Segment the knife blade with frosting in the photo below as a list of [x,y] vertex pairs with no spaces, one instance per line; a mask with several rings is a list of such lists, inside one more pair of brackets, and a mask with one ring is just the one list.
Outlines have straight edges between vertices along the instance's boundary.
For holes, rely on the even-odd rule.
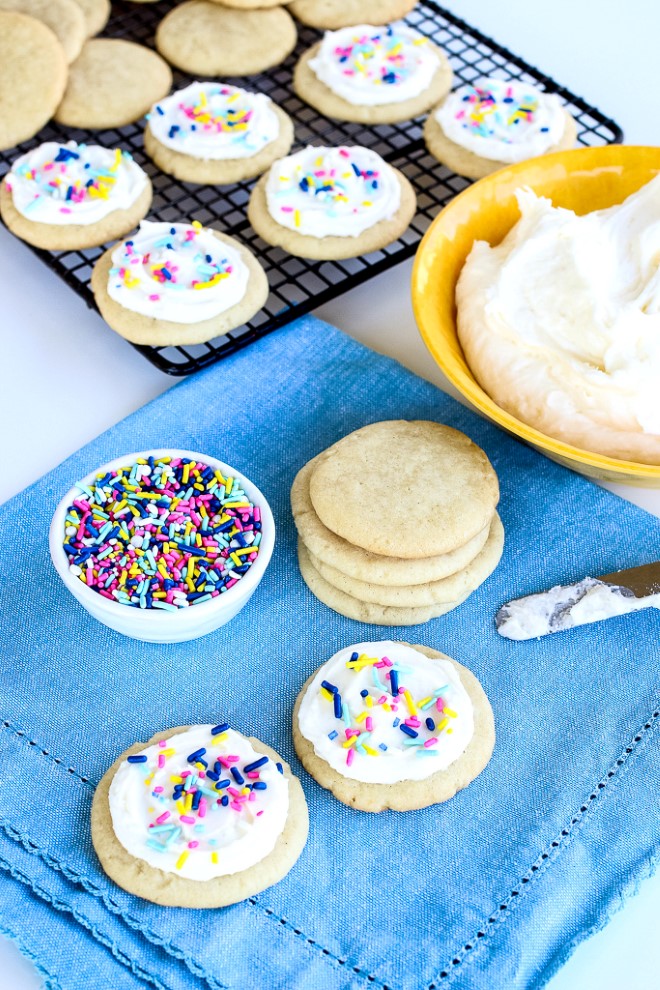
[[660,560],[636,567],[618,571],[595,578],[587,577],[573,585],[560,585],[543,592],[510,601],[500,608],[495,617],[496,629],[503,637],[516,640],[526,640],[651,607],[660,608]]

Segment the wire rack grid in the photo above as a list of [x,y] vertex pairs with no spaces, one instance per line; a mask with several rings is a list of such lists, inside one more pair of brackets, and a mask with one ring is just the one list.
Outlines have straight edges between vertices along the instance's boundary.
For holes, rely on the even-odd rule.
[[[471,182],[450,172],[427,153],[422,138],[422,119],[391,125],[370,126],[332,121],[303,103],[291,90],[292,69],[300,55],[320,38],[320,32],[300,25],[296,50],[278,67],[250,78],[226,80],[267,94],[295,120],[296,148],[308,145],[363,145],[371,148],[406,175],[416,190],[418,210],[408,230],[396,241],[380,251],[349,260],[318,262],[297,258],[265,243],[254,233],[245,216],[253,180],[226,186],[199,186],[179,181],[159,171],[143,152],[143,122],[111,130],[91,132],[62,127],[52,122],[35,138],[10,152],[0,152],[0,178],[16,157],[43,141],[83,141],[129,150],[150,175],[155,192],[149,219],[168,222],[199,220],[202,224],[215,226],[245,243],[258,256],[268,275],[270,291],[265,307],[247,324],[209,342],[196,345],[157,347],[132,345],[160,370],[179,377],[203,368],[412,256],[431,221],[447,202]],[[559,94],[576,120],[580,145],[595,145],[621,142],[623,135],[617,124],[555,81],[430,0],[422,0],[405,21],[432,40],[448,54],[458,85],[486,76],[518,79]],[[104,36],[127,38],[152,47],[157,23],[175,3],[143,4],[116,2]],[[104,247],[76,251],[52,252],[35,249],[35,253],[93,307],[95,303],[89,284],[93,266]],[[176,89],[189,83],[193,77],[175,71],[174,84]]]

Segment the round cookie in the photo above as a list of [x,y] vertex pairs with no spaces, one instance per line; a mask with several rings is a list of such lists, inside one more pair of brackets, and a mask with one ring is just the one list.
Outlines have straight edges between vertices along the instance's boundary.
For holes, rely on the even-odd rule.
[[316,456],[297,473],[291,491],[291,502],[294,521],[301,537],[312,557],[337,570],[370,584],[390,587],[396,585],[423,585],[442,580],[468,566],[484,547],[490,531],[490,523],[474,537],[462,546],[449,553],[436,556],[416,559],[406,559],[371,553],[346,541],[324,526],[314,510],[309,494],[309,480],[320,455]]
[[[539,128],[533,128],[533,112],[525,109],[525,98],[519,102],[524,109],[516,108],[504,126],[499,123],[500,112],[490,110],[493,105],[489,97],[493,87],[505,85],[502,80],[484,80],[483,85],[487,87],[482,90],[479,81],[475,86],[463,87],[447,96],[426,120],[424,126],[424,139],[429,152],[440,162],[461,176],[474,179],[482,178],[515,161],[572,148],[575,144],[577,136],[577,126],[573,117],[559,102],[558,97],[551,95],[550,99],[556,102],[556,132],[553,140],[544,141]],[[529,151],[516,158],[487,156],[475,150],[481,142],[485,146],[485,139],[492,137],[490,133],[495,112],[499,115],[495,126],[500,134],[508,130],[511,134],[510,146],[523,146],[524,130],[534,129],[533,140],[529,147]],[[461,136],[459,132],[449,136],[436,115],[452,108],[451,117],[467,122],[471,120],[470,137],[474,143],[474,147],[467,147],[455,139]],[[483,93],[485,98],[466,104],[466,110],[456,101],[464,91],[468,94]],[[522,84],[515,83],[528,97],[534,92],[539,100],[547,100],[549,96],[526,85],[523,91]]]
[[239,9],[260,9],[278,6],[282,6],[287,4],[290,0],[214,0],[212,1],[218,3],[222,6]]
[[[227,184],[258,176],[280,157],[287,154],[293,142],[294,130],[292,119],[264,94],[253,93],[220,83],[194,83],[157,103],[151,110],[144,136],[145,151],[163,171],[183,181],[205,184]],[[249,121],[242,127],[236,121],[237,105],[241,114]],[[266,141],[261,138],[263,125],[267,128]]]
[[[180,727],[155,735],[146,744],[137,743],[120,756],[102,778],[95,792],[91,812],[92,842],[104,870],[122,889],[160,905],[199,908],[222,907],[255,895],[279,881],[290,871],[303,850],[308,835],[308,811],[302,787],[276,752],[260,741],[231,731],[225,726]],[[214,819],[229,816],[229,829],[238,815],[248,835],[247,843],[236,843],[238,856],[249,858],[251,850],[245,847],[251,838],[255,845],[268,840],[267,828],[254,832],[260,817],[252,817],[244,797],[239,797],[238,807],[230,806],[226,780],[220,790],[209,780],[205,780],[204,795],[195,809],[182,816],[169,792],[172,787],[170,767],[184,771],[201,770],[202,763],[189,761],[182,752],[172,752],[190,736],[179,738],[181,733],[193,733],[192,739],[209,738],[200,759],[208,764],[233,746],[249,754],[248,758],[268,759],[251,773],[269,777],[265,788],[256,791],[257,801],[277,784],[273,806],[266,805],[262,823],[270,813],[275,829],[281,827],[281,787],[275,774],[280,772],[286,781],[287,802],[284,822],[273,846],[261,859],[238,871],[202,879],[185,875],[194,872],[201,877],[208,870],[217,872],[220,857],[232,861],[232,848],[224,849],[222,836],[214,842],[195,826],[201,824],[214,836]],[[144,798],[139,831],[130,840],[141,844],[153,862],[131,852],[116,835],[115,827],[122,829],[122,821],[136,810],[128,774],[135,772],[143,793],[144,772],[159,774],[156,756],[159,750],[167,773],[159,775],[164,790],[153,794],[154,809],[150,814],[145,807],[152,794],[139,794]],[[221,770],[233,786],[228,767],[231,762],[245,782],[244,763],[242,759],[223,763]],[[179,835],[171,841],[173,829],[154,832],[147,823],[156,828],[179,817]],[[227,742],[214,745],[220,729],[224,729]],[[143,754],[148,749],[145,763],[127,762]],[[225,806],[217,803],[221,794],[228,794]],[[115,824],[111,800],[119,820]],[[203,815],[199,813],[202,801],[206,802]],[[163,868],[152,864],[163,859]]]
[[47,250],[77,250],[103,244],[126,234],[147,214],[152,200],[152,186],[149,178],[129,153],[88,145],[78,145],[72,141],[64,145],[48,142],[25,154],[14,163],[0,185],[0,214],[7,227],[17,236],[31,245]]
[[233,238],[196,223],[192,225],[142,222],[139,232],[129,240],[109,249],[98,259],[92,272],[91,286],[101,314],[111,328],[133,343],[161,346],[200,343],[228,332],[246,322],[262,308],[268,296],[268,282],[264,270],[250,251]]
[[82,10],[85,22],[86,37],[90,38],[101,32],[107,23],[111,12],[111,5],[110,0],[74,0]]
[[8,149],[35,135],[50,119],[59,103],[66,85],[67,67],[64,51],[51,29],[35,18],[12,11],[0,11],[0,129],[0,150]]
[[[297,256],[316,260],[349,258],[379,250],[399,238],[409,225],[416,211],[415,193],[407,178],[369,149],[359,147],[326,148],[308,147],[275,163],[254,187],[248,206],[248,218],[255,232],[266,242]],[[323,182],[323,190],[318,190],[318,182]],[[272,210],[277,211],[278,219],[273,216]]]
[[341,615],[360,622],[385,626],[406,626],[422,624],[446,614],[458,606],[468,597],[469,592],[452,602],[419,607],[382,605],[363,601],[331,585],[316,569],[312,563],[307,549],[299,538],[298,545],[298,560],[301,574],[310,591],[324,604]]
[[[443,52],[422,35],[405,26],[380,30],[362,25],[357,28],[361,33],[351,42],[350,29],[329,34],[301,56],[294,70],[293,87],[299,97],[324,115],[338,120],[370,124],[391,123],[409,120],[427,111],[441,101],[451,88],[453,75],[449,62]],[[343,92],[337,92],[328,80],[320,79],[313,65],[321,59],[325,60],[328,67],[338,79]],[[410,94],[405,98],[393,99],[397,89],[403,85]],[[422,88],[411,85],[415,81],[407,77],[415,72],[420,76]],[[358,85],[368,79],[376,79],[372,86]],[[396,42],[397,53],[389,56],[390,46]],[[357,58],[357,68],[350,60]],[[372,47],[365,51],[366,43]],[[402,66],[402,58],[408,59]]]
[[294,0],[289,5],[289,9],[294,16],[303,23],[312,27],[331,30],[363,23],[378,25],[386,24],[406,16],[417,5],[417,0]]
[[255,10],[236,10],[205,0],[188,0],[170,11],[160,23],[156,33],[156,45],[161,54],[175,66],[194,75],[215,76],[244,76],[257,73],[280,64],[295,47],[297,34],[293,19],[283,7]]
[[[74,0],[0,0],[0,10],[19,12],[39,20],[48,26],[61,44],[67,63],[73,62],[79,55],[86,37],[86,26],[82,11]],[[2,68],[4,73],[6,67],[3,63]]]
[[424,585],[394,585],[387,587],[366,582],[333,568],[309,553],[311,563],[322,577],[334,587],[359,600],[385,606],[408,607],[420,607],[456,601],[475,590],[487,579],[497,566],[501,558],[504,541],[504,530],[499,516],[495,512],[487,541],[483,549],[465,569],[444,579]]
[[499,487],[497,477],[485,453],[464,434],[452,428],[435,422],[398,420],[374,423],[349,434],[320,455],[310,479],[310,498],[317,515],[328,528],[344,539],[374,553],[407,558],[418,558],[450,552],[463,545],[490,523],[499,498]]
[[[491,758],[495,741],[494,715],[482,686],[470,670],[445,655],[427,647],[387,641],[379,643],[363,643],[341,650],[306,681],[295,703],[293,715],[293,739],[297,755],[312,777],[344,804],[369,812],[414,810],[447,801],[481,774]],[[399,673],[400,687],[411,688],[404,699],[392,686],[390,668],[359,663],[365,659],[392,658],[395,669],[403,659],[407,668]],[[357,742],[347,747],[347,731],[357,738],[365,749],[360,753]],[[345,697],[350,715],[350,729],[343,711]],[[371,703],[367,706],[358,690],[361,685]],[[407,733],[397,731],[400,725],[412,722]],[[365,715],[373,720],[370,736]],[[372,678],[375,673],[381,687],[376,688]],[[335,695],[341,695],[336,709]],[[425,722],[431,717],[433,729]]]
[[93,38],[85,43],[80,55],[70,67],[68,83],[62,100],[55,115],[56,121],[67,126],[95,129],[115,128],[136,121],[145,114],[154,103],[168,92],[173,81],[169,67],[158,54],[139,44],[119,39]]

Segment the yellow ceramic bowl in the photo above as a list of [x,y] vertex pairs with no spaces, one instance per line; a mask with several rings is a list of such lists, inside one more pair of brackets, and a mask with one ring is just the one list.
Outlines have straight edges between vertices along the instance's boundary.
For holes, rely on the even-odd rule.
[[555,205],[570,208],[581,214],[617,204],[660,172],[660,147],[639,147],[616,145],[567,151],[532,159],[503,169],[477,182],[458,195],[434,220],[418,248],[412,276],[412,297],[416,320],[426,345],[447,378],[476,410],[510,433],[530,444],[550,458],[592,478],[653,488],[660,488],[660,467],[612,458],[577,448],[535,430],[503,410],[478,385],[467,364],[456,334],[455,287],[460,272],[475,239],[498,244],[520,216],[514,194],[520,186],[529,186],[538,194],[549,197]]

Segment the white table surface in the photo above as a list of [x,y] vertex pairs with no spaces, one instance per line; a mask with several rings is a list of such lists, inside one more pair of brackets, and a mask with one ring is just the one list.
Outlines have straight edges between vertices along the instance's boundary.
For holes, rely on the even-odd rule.
[[[0,325],[3,337],[3,379],[0,391],[1,453],[6,468],[0,475],[0,502],[9,498],[107,428],[177,381],[159,372],[111,330],[80,299],[21,244],[0,227]],[[622,125],[628,143],[659,144],[657,40],[660,35],[660,4],[655,0],[635,0],[627,5],[611,0],[509,0],[496,4],[489,0],[444,0],[448,8],[587,99]],[[643,882],[639,893],[616,915],[606,929],[581,945],[549,985],[550,990],[640,990],[658,986],[660,967],[660,875]],[[406,263],[320,309],[319,315],[375,349],[394,356],[417,373],[446,389],[446,383],[422,344],[413,320],[409,290],[410,263]],[[0,990],[36,990],[41,984],[35,971],[10,944],[0,938]],[[660,491],[607,486],[660,517]]]

